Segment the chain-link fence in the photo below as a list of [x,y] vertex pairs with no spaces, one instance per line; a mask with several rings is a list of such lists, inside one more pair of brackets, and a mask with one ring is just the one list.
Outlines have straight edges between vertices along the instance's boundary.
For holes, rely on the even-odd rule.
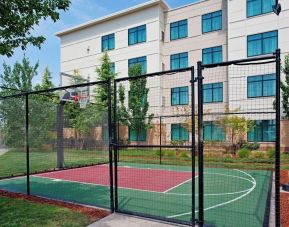
[[273,222],[280,227],[280,54],[279,49],[275,55],[206,65],[199,62],[196,71],[193,67],[143,75],[136,70],[130,72],[129,77],[117,79],[113,81],[92,82],[45,90],[20,93],[0,98],[0,138],[6,152],[0,156],[0,189],[82,204],[108,208],[117,212],[137,215],[176,223],[203,226],[267,226]]
[[[75,85],[41,91],[35,91],[9,97],[1,98],[1,133],[5,146],[9,151],[0,157],[6,165],[1,165],[1,178],[12,178],[7,180],[0,181],[0,188],[11,191],[27,193],[33,195],[72,202],[110,208],[110,197],[109,140],[109,102],[98,94],[102,92],[108,93],[108,82],[96,82],[79,85]],[[78,95],[80,91],[88,88],[92,91],[86,103],[85,108],[81,108]],[[104,185],[101,189],[97,186],[101,181]]]

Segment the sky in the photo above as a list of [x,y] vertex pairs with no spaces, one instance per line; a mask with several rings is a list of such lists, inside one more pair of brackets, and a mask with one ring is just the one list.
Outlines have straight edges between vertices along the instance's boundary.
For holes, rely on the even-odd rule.
[[[20,48],[16,49],[13,56],[9,58],[0,55],[0,75],[3,71],[3,63],[13,66],[16,61],[20,62],[24,55],[29,58],[31,64],[35,64],[39,62],[38,76],[34,79],[33,83],[38,83],[45,68],[47,65],[53,76],[53,81],[55,85],[59,85],[60,61],[60,42],[59,38],[55,36],[56,32],[75,26],[93,19],[95,19],[145,2],[148,0],[71,0],[71,4],[69,10],[65,12],[61,12],[60,20],[54,23],[50,20],[42,20],[39,25],[34,27],[33,34],[45,36],[46,40],[39,50],[37,47],[30,46],[23,52]],[[197,0],[167,0],[168,5],[173,8],[194,2]]]

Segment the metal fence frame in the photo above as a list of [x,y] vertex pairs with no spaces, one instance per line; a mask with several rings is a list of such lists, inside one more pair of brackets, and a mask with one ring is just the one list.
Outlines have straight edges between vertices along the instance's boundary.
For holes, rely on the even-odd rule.
[[[55,91],[101,84],[107,84],[109,94],[113,95],[114,99],[113,101],[109,98],[107,103],[108,107],[109,149],[110,193],[110,206],[111,212],[115,212],[131,214],[151,218],[156,218],[165,221],[172,221],[177,223],[204,226],[204,166],[203,153],[204,149],[203,142],[204,137],[203,132],[203,78],[202,71],[207,68],[211,68],[234,65],[248,65],[272,63],[276,63],[276,115],[275,168],[275,222],[276,226],[280,226],[280,141],[280,124],[281,114],[280,109],[281,57],[280,49],[277,49],[275,54],[262,57],[258,57],[205,65],[200,60],[197,64],[197,75],[195,78],[195,71],[194,67],[179,69],[147,74],[134,77],[127,77],[116,79],[113,81],[109,80],[105,81],[99,81],[60,87],[44,90],[26,92],[20,91],[16,94],[3,97],[0,97],[0,100],[16,97],[25,97],[25,138],[27,178],[27,194],[30,195],[29,138],[29,104],[28,99],[30,95],[36,94],[40,95]],[[198,91],[198,133],[197,137],[198,143],[198,160],[199,182],[198,186],[199,190],[199,195],[198,202],[199,206],[198,211],[198,221],[195,217],[195,196],[192,196],[192,210],[191,223],[185,223],[178,220],[174,220],[165,218],[154,217],[150,215],[142,214],[131,212],[126,212],[119,209],[118,204],[118,149],[126,147],[157,148],[161,149],[164,148],[188,148],[191,150],[192,172],[192,185],[195,185],[195,157],[196,153],[195,148],[196,144],[195,131],[195,88],[195,83],[197,83]],[[192,103],[190,111],[192,124],[191,128],[192,144],[188,146],[180,146],[162,145],[160,135],[160,145],[120,145],[117,136],[118,123],[117,114],[117,83],[123,81],[160,76],[167,74],[180,73],[178,72],[191,71],[191,77],[190,83],[191,89],[191,97]],[[192,187],[192,195],[195,195],[195,187]],[[160,126],[161,128],[162,117],[160,115]],[[1,87],[3,89],[7,89],[14,90],[9,88]]]

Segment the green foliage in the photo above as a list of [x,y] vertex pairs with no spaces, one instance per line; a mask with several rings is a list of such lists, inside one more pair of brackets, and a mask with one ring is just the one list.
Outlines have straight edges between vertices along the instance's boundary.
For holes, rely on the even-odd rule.
[[256,151],[252,152],[250,156],[251,158],[262,159],[266,158],[266,153],[262,151]]
[[129,125],[128,119],[129,117],[129,115],[126,108],[124,103],[125,101],[125,89],[123,85],[121,83],[118,89],[118,114],[119,122],[124,125]]
[[250,150],[249,150],[245,148],[241,148],[243,149],[239,149],[237,152],[237,156],[240,158],[248,158],[250,154]]
[[241,148],[247,149],[251,151],[254,150],[258,150],[260,146],[260,144],[255,142],[253,143],[244,143]]
[[164,150],[164,155],[168,157],[176,157],[176,151],[174,150],[166,150],[165,152]]
[[[231,111],[226,106],[226,115],[218,120],[217,123],[220,127],[224,128],[224,132],[225,131],[228,138],[231,142],[233,150],[233,154],[235,151],[241,147],[244,142],[244,138],[245,138],[247,133],[254,127],[254,121],[245,118],[245,117],[233,114],[230,114]],[[238,108],[237,110],[233,110],[232,112],[238,112]]]
[[[129,126],[131,129],[141,131],[149,129],[151,126],[151,122],[153,114],[147,116],[149,105],[147,98],[149,90],[146,86],[147,81],[146,78],[138,78],[140,79],[131,80],[129,81],[130,85],[128,100],[128,106],[126,109],[124,102],[125,98],[124,91],[125,91],[123,86],[120,86],[119,93],[119,100],[120,106],[118,110],[120,114],[119,118],[122,119],[122,123]],[[140,64],[137,64],[129,68],[129,77],[133,77],[138,76],[142,74],[142,69]]]
[[[98,75],[98,80],[102,81],[111,80],[111,83],[115,78],[116,74],[111,70],[112,63],[106,51],[101,58],[101,60],[100,58],[101,63],[100,67],[96,68],[96,71]],[[103,106],[107,106],[109,94],[108,93],[107,86],[106,84],[104,85],[98,85],[95,92],[96,94],[96,100],[99,105]],[[111,86],[111,92],[110,97],[112,104],[113,102],[113,86]]]
[[268,158],[272,159],[275,158],[275,148],[272,148],[268,150],[267,149],[266,153],[268,157]]
[[190,156],[189,152],[185,151],[184,151],[180,153],[180,157],[185,158],[190,158]]
[[[2,86],[12,88],[14,89],[2,89],[0,92],[0,96],[11,95],[17,93],[20,91],[29,91],[45,89],[54,87],[51,80],[50,70],[46,69],[42,77],[42,82],[34,87],[33,87],[32,82],[33,78],[37,75],[38,63],[36,65],[32,66],[27,58],[23,57],[22,63],[15,62],[13,68],[5,64],[3,65],[4,71],[0,76]],[[29,95],[29,136],[29,142],[31,147],[37,147],[44,144],[49,138],[49,132],[53,129],[55,121],[55,108],[54,98],[42,95]],[[21,97],[11,98],[3,100],[0,104],[0,117],[2,120],[0,127],[1,133],[3,137],[4,144],[9,147],[24,147],[25,133],[25,97]]]
[[179,146],[184,145],[185,141],[183,140],[172,140],[171,143],[171,145],[175,146]]
[[155,153],[156,156],[160,157],[161,154],[162,158],[164,156],[164,152],[163,151],[161,152],[160,150],[156,150]]
[[285,82],[283,82],[281,83],[282,97],[282,103],[283,111],[285,115],[285,118],[289,119],[289,56],[288,54],[285,58],[285,61],[284,66],[282,70],[285,75]]
[[20,47],[24,50],[26,49],[27,45],[31,45],[36,46],[40,48],[41,44],[45,41],[45,37],[41,36],[34,36],[31,32],[36,24],[37,26],[41,20],[45,20],[49,18],[55,23],[60,17],[60,10],[66,11],[70,4],[70,0],[47,0],[37,1],[21,0],[23,1],[15,0],[6,0],[0,2],[0,13],[1,17],[0,24],[1,29],[0,30],[0,55],[12,56],[15,48]]

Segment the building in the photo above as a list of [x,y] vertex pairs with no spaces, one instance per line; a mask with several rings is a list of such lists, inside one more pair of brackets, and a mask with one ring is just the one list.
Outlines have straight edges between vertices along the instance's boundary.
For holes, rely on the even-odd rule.
[[[119,77],[127,77],[129,65],[140,63],[144,71],[148,73],[196,65],[197,61],[203,61],[203,63],[214,63],[256,56],[261,56],[273,52],[278,46],[282,51],[282,58],[289,53],[289,2],[285,0],[280,0],[282,11],[278,18],[272,11],[272,6],[275,1],[267,0],[203,0],[177,8],[171,9],[164,0],[152,0],[145,3],[68,29],[56,34],[61,40],[61,71],[70,74],[76,69],[80,70],[82,75],[90,76],[91,80],[96,78],[95,68],[99,65],[99,60],[105,50],[107,51],[113,63],[113,68]],[[241,76],[236,74],[233,69],[229,68],[221,72],[214,72],[214,76],[205,76],[204,84],[205,108],[215,111],[222,110],[227,106],[231,109],[235,109],[241,106],[243,112],[273,111],[274,91],[275,76],[269,72],[274,68],[263,69],[264,73],[253,70]],[[177,80],[161,78],[154,79],[148,86],[155,95],[149,98],[150,111],[158,115],[169,115],[175,113],[175,106],[183,106],[190,102],[189,75],[175,79]],[[257,128],[247,136],[250,141],[265,142],[273,142],[275,128],[274,115],[266,114],[251,116],[257,123]],[[173,122],[166,125],[167,137],[183,140],[187,138],[187,134],[183,128]],[[224,136],[217,127],[211,125],[211,120],[205,124],[205,136],[209,140],[222,140]],[[134,136],[133,140],[146,140],[146,136]],[[63,84],[67,83],[63,77]]]

